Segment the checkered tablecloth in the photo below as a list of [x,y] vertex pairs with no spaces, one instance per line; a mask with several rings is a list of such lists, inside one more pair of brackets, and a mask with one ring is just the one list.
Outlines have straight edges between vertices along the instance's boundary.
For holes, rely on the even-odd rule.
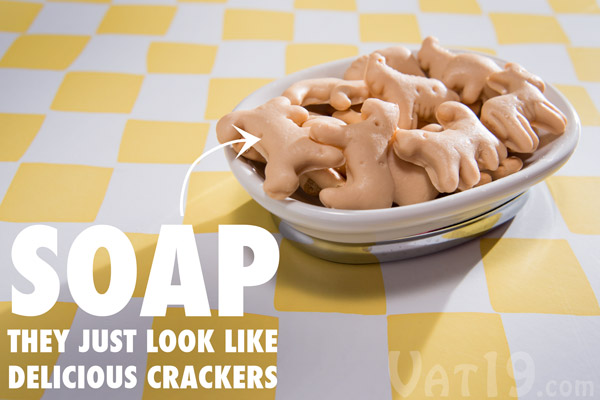
[[[190,1],[158,0],[0,1],[0,345],[0,399],[145,399],[156,398],[397,399],[405,389],[411,398],[600,398],[600,111],[600,6],[593,0],[326,0]],[[512,222],[480,239],[438,254],[399,262],[354,266],[325,262],[302,253],[283,240],[268,213],[251,199],[233,177],[221,152],[203,160],[191,177],[185,217],[178,216],[179,193],[188,165],[204,151],[216,146],[215,122],[247,95],[272,80],[312,65],[369,52],[398,42],[415,49],[427,35],[436,35],[445,46],[483,51],[523,65],[562,91],[576,108],[584,124],[580,144],[570,161],[554,176],[532,188],[528,203]],[[181,223],[193,225],[211,306],[217,308],[217,229],[219,224],[254,224],[270,230],[280,243],[281,261],[276,276],[269,283],[246,290],[244,319],[185,318],[180,308],[170,308],[166,317],[142,318],[139,313],[160,226]],[[94,317],[77,308],[66,285],[66,258],[75,237],[88,226],[108,223],[126,233],[137,252],[138,279],[133,299],[123,311],[111,317]],[[58,254],[40,253],[56,270],[63,284],[57,305],[42,317],[26,318],[11,314],[11,285],[26,293],[34,288],[12,266],[11,246],[21,230],[38,222],[58,228]],[[145,329],[177,328],[278,328],[278,354],[145,354]],[[150,365],[277,364],[278,386],[273,390],[151,390],[143,379]],[[8,390],[8,365],[136,365],[139,383],[134,389]],[[10,354],[7,328],[71,329],[65,353]],[[135,353],[77,353],[77,344],[83,328],[138,329]],[[106,290],[110,281],[108,253],[100,251],[95,258],[96,287]]]

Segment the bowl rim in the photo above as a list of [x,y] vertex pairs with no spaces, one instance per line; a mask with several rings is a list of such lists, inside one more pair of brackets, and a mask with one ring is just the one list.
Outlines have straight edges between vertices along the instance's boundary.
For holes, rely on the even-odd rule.
[[[416,230],[407,232],[411,234],[422,233],[419,222],[439,220],[440,222],[450,214],[458,214],[476,209],[485,197],[488,203],[496,202],[524,191],[558,170],[574,152],[580,137],[581,123],[576,111],[566,98],[551,84],[546,83],[546,89],[544,93],[567,117],[567,126],[563,134],[553,139],[542,156],[516,173],[484,185],[425,202],[409,205],[382,209],[356,210],[334,209],[310,204],[289,198],[278,200],[270,198],[262,189],[262,179],[248,162],[236,157],[236,153],[230,146],[225,149],[226,158],[234,175],[247,192],[263,207],[280,218],[297,226],[334,233],[343,233],[347,231],[366,232],[397,227],[399,223],[404,223],[407,227],[414,226]],[[270,93],[280,88],[302,79],[331,76],[322,74],[326,71],[344,69],[357,57],[352,57],[311,67],[280,78],[258,89],[242,100],[233,110],[253,108],[282,93]],[[499,66],[503,66],[508,62],[495,56],[474,51],[453,49],[448,49],[454,52],[478,54],[494,60]],[[265,98],[261,103],[253,104],[258,98]]]

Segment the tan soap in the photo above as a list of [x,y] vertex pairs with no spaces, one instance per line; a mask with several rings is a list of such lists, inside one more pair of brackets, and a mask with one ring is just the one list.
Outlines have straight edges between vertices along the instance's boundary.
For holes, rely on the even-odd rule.
[[563,113],[544,96],[545,84],[540,78],[530,73],[520,66],[513,63],[507,63],[504,70],[492,74],[488,77],[487,85],[502,95],[484,102],[481,112],[481,122],[503,142],[509,150],[520,153],[530,153],[536,150],[539,144],[539,138],[535,129],[541,129],[555,135],[564,133],[567,121]]
[[366,83],[362,80],[345,80],[337,78],[316,78],[299,81],[295,83],[285,90],[282,95],[286,97],[290,100],[291,104],[305,106],[317,104],[330,104],[337,110],[348,110],[352,105],[361,103],[369,97],[369,92]]
[[418,53],[418,58],[421,68],[428,72],[429,77],[440,80],[449,88],[459,93],[461,102],[471,105],[479,100],[490,98],[498,94],[486,87],[487,76],[502,69],[491,59],[480,55],[469,53],[454,53],[440,46],[437,38],[429,36],[423,41],[422,46]]
[[377,53],[373,53],[369,57],[365,79],[372,95],[383,100],[397,104],[399,108],[399,114],[398,126],[403,129],[416,129],[419,119],[430,120],[434,118],[437,107],[445,101],[459,101],[459,96],[454,91],[447,89],[440,80],[404,74],[386,65],[385,58]]
[[309,138],[309,129],[299,126],[308,119],[308,113],[303,107],[291,105],[289,99],[281,96],[272,99],[263,105],[251,110],[237,110],[221,118],[217,125],[217,137],[221,143],[240,138],[239,133],[232,127],[234,125],[260,138],[254,147],[267,162],[265,169],[265,180],[263,186],[264,191],[271,197],[278,199],[283,199],[292,194],[299,187],[299,175],[311,171],[341,166],[344,162],[344,157],[341,151],[334,147],[315,142]]
[[347,124],[351,124],[361,122],[362,120],[361,113],[350,109],[349,110],[341,111],[337,111],[332,114],[332,117],[339,119],[343,121]]
[[423,167],[405,161],[396,156],[392,146],[389,147],[388,154],[388,164],[394,183],[394,203],[400,206],[419,203],[431,200],[437,197],[439,193],[431,181],[426,171]]
[[480,181],[480,170],[496,170],[503,159],[507,158],[507,150],[499,140],[481,124],[476,115],[465,105],[458,102],[446,102],[439,106],[436,116],[442,128],[442,131],[421,129],[409,130],[400,129],[396,134],[393,146],[396,154],[402,159],[425,168],[433,184],[438,191],[448,193],[454,192],[458,189],[465,190],[474,186]]
[[[262,139],[242,156],[266,164],[263,190],[274,199],[284,199],[300,187],[307,194],[318,197],[326,207],[342,209],[374,209],[408,205],[432,200],[440,194],[466,190],[509,176],[524,168],[522,158],[508,155],[508,150],[515,153],[533,153],[539,145],[539,135],[545,131],[558,136],[566,130],[566,117],[543,94],[545,86],[541,79],[515,64],[509,63],[503,68],[487,57],[469,53],[455,53],[441,47],[436,38],[427,37],[416,57],[404,46],[393,46],[357,58],[346,71],[343,79],[329,77],[302,80],[291,85],[282,95],[252,110],[235,111],[222,118],[217,125],[217,135],[221,143],[240,138],[233,124]],[[243,144],[235,144],[234,148],[239,151]]]
[[[405,74],[425,77],[425,74],[419,65],[419,63],[410,50],[403,46],[398,45],[375,51],[384,57],[387,65],[396,70]],[[364,78],[368,61],[370,55],[362,55],[356,59],[344,73],[344,79],[349,80],[363,80]]]
[[327,207],[347,209],[366,209],[387,208],[392,206],[394,199],[394,182],[389,169],[387,159],[388,144],[396,129],[396,122],[398,118],[398,107],[394,104],[376,99],[368,99],[363,105],[361,112],[363,122],[343,126],[324,123],[312,126],[310,134],[313,139],[321,143],[328,144],[342,148],[346,159],[346,184],[340,187],[323,189],[319,196],[322,203]]
[[318,196],[321,190],[327,188],[333,188],[342,186],[345,182],[345,178],[337,171],[332,168],[327,169],[311,171],[304,174],[300,175],[300,186],[304,192],[312,196]]

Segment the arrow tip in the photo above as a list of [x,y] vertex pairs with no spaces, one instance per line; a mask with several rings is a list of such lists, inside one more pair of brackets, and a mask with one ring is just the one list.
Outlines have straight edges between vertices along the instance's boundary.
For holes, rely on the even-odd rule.
[[241,129],[234,125],[231,125],[240,133],[244,139],[244,144],[238,154],[235,158],[237,158],[243,154],[251,147],[255,145],[260,139],[260,138],[255,136],[249,132],[244,131],[246,130]]
[[245,141],[241,149],[238,153],[236,157],[237,158],[245,152],[251,147],[261,140],[261,139],[242,129],[234,125],[231,125],[241,134]]

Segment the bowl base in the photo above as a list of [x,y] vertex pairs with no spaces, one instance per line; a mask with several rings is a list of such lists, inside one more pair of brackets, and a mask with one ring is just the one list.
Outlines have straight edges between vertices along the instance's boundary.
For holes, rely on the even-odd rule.
[[511,220],[524,205],[529,197],[529,192],[525,191],[497,207],[485,213],[466,221],[443,228],[391,241],[372,243],[346,243],[329,241],[313,237],[299,231],[273,214],[272,216],[282,235],[294,245],[309,254],[330,261],[349,264],[363,264],[401,260],[433,253],[456,246],[479,236]]

